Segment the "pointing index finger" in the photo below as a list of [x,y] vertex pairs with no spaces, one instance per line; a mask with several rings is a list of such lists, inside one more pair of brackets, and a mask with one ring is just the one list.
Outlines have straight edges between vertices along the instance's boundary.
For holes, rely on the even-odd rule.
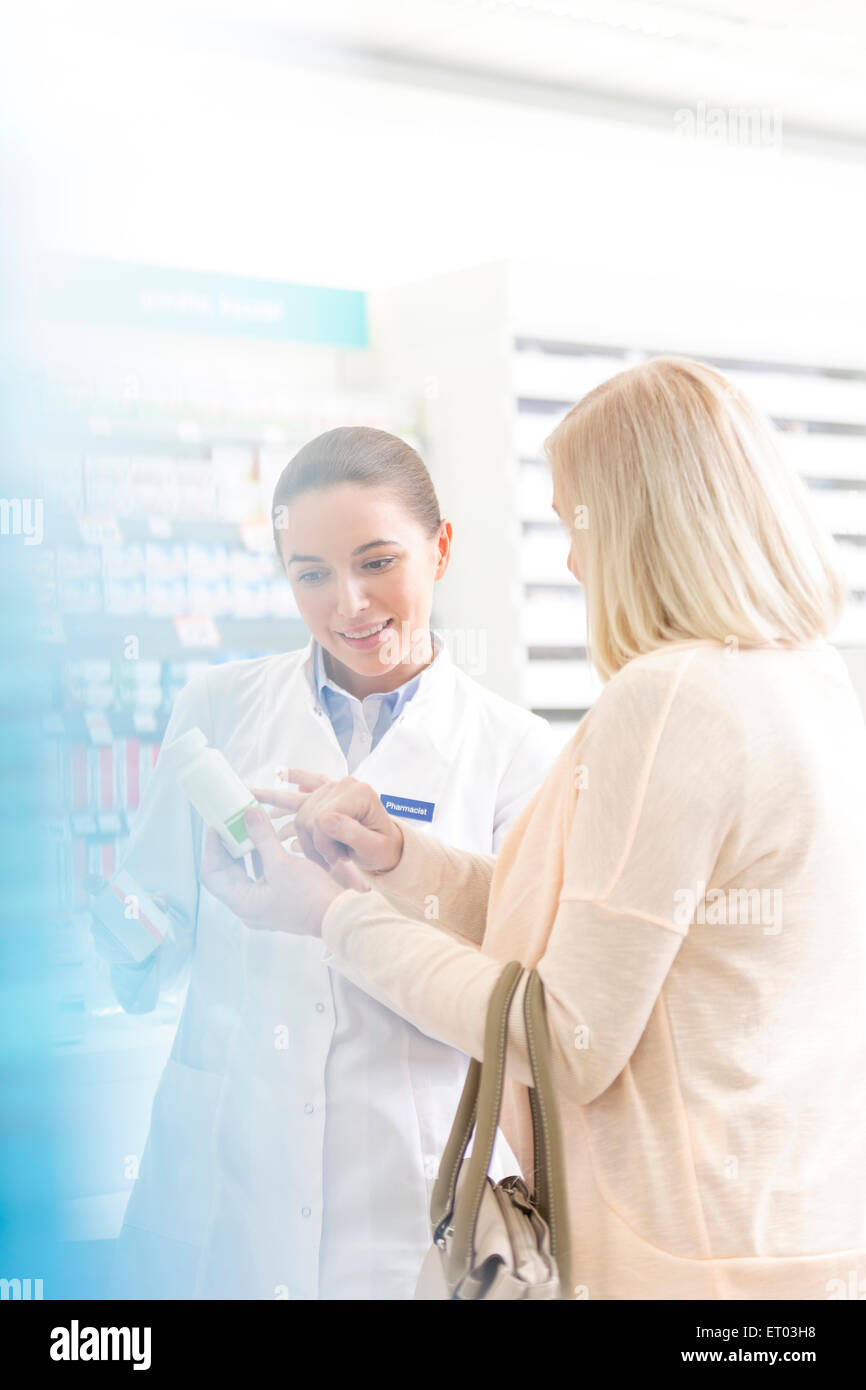
[[293,811],[298,810],[310,793],[302,791],[294,791],[287,788],[266,788],[250,787],[249,789],[260,804],[280,808],[284,811]]
[[282,767],[277,770],[277,777],[280,782],[286,782],[297,786],[304,791],[311,791],[328,784],[333,779],[323,774],[294,767]]

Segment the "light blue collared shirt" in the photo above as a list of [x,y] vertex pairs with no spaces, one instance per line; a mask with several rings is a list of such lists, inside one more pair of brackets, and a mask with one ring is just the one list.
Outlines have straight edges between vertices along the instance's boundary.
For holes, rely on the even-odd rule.
[[[329,718],[341,748],[346,757],[350,774],[377,745],[415,694],[428,667],[402,685],[389,692],[374,693],[361,700],[346,691],[327,675],[320,643],[313,639],[313,674],[316,693]],[[439,638],[431,632],[435,662],[439,649]]]

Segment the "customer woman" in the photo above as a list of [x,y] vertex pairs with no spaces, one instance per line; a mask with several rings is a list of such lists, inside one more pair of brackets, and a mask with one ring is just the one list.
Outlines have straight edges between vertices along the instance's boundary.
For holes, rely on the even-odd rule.
[[[866,1278],[866,1129],[861,1083],[866,1070],[866,797],[866,729],[844,662],[827,641],[843,591],[830,544],[814,527],[803,488],[782,461],[757,411],[716,371],[686,360],[656,359],[612,378],[575,406],[548,441],[556,509],[570,533],[569,569],[586,587],[593,659],[606,685],[495,859],[454,850],[386,818],[362,786],[319,788],[298,809],[300,845],[335,863],[344,845],[375,891],[346,890],[316,865],[287,856],[262,817],[250,819],[268,869],[265,882],[246,884],[210,844],[206,880],[252,926],[321,934],[335,975],[352,980],[431,1035],[480,1059],[486,1007],[504,962],[517,958],[543,978],[567,1148],[576,1297],[611,1299],[829,1298]],[[509,1133],[525,1166],[531,1164],[527,1049],[520,1007],[511,1009]],[[432,892],[440,898],[439,922],[409,920],[400,905]]]
[[[142,965],[114,966],[115,985],[128,1010],[145,1011],[188,964],[190,984],[174,1046],[155,1099],[149,1138],[119,1240],[112,1291],[118,1296],[177,1298],[407,1298],[426,1245],[429,1192],[469,1061],[464,1054],[427,1036],[326,967],[316,938],[255,933],[198,884],[203,827],[164,760],[159,760],[122,866],[147,890],[162,892],[180,916],[176,935]],[[557,750],[547,723],[491,693],[453,664],[445,641],[429,627],[434,588],[448,569],[452,537],[424,463],[407,443],[382,431],[360,427],[331,430],[302,448],[277,482],[273,510],[275,541],[312,641],[302,650],[215,666],[180,692],[164,744],[198,725],[252,789],[274,785],[276,768],[313,786],[355,773],[371,786],[387,820],[410,816],[420,838],[430,833],[474,853],[498,849],[509,824],[540,783]],[[422,921],[437,915],[432,895],[419,902]],[[514,1156],[502,1145],[502,1177],[514,1168]]]

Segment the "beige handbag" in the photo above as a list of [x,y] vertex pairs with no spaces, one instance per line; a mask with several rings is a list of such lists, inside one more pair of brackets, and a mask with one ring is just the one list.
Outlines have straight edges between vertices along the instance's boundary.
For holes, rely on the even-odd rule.
[[[570,1248],[563,1147],[556,1099],[552,1085],[549,1043],[542,981],[535,971],[528,972],[524,1014],[533,1082],[529,1095],[533,1129],[535,1176],[534,1190],[531,1194],[522,1178],[513,1175],[494,1184],[488,1174],[501,1107],[510,1007],[524,970],[517,961],[506,965],[490,1000],[485,1027],[484,1064],[472,1059],[431,1199],[433,1243],[426,1256],[416,1288],[415,1300],[469,1300],[570,1299]],[[475,1135],[472,1154],[463,1162],[474,1129]]]

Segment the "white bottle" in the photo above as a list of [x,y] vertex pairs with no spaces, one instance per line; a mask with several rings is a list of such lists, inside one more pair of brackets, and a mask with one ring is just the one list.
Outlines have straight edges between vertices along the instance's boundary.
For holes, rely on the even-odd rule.
[[179,782],[191,802],[207,824],[215,829],[231,855],[237,859],[254,849],[254,844],[247,834],[243,814],[258,803],[219,750],[209,747],[204,733],[195,726],[161,750],[168,766],[176,771]]

